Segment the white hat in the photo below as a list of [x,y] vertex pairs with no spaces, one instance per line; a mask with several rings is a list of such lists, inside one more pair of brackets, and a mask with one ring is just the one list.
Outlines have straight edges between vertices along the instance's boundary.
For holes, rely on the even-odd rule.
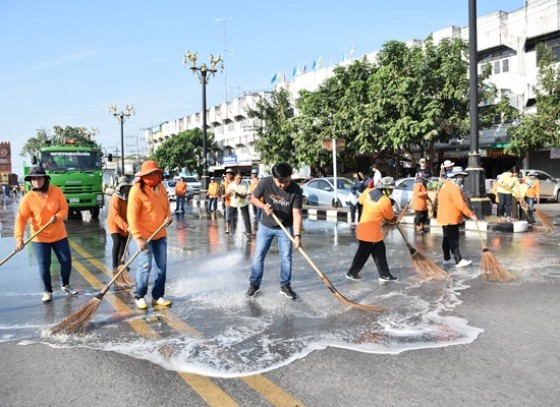
[[442,165],[443,168],[446,168],[455,166],[455,163],[449,160],[445,160]]
[[464,168],[460,166],[456,166],[452,168],[451,173],[448,174],[448,177],[453,177],[457,175],[459,175],[468,176],[469,174],[462,169]]

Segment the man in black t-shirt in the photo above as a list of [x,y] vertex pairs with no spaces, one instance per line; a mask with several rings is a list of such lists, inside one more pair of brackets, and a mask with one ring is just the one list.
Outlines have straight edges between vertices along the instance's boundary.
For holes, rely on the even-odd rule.
[[[292,248],[298,249],[301,241],[302,215],[302,190],[296,183],[291,180],[292,169],[288,163],[278,163],[272,167],[272,176],[263,178],[252,193],[251,204],[263,210],[257,234],[256,247],[252,265],[249,290],[247,292],[247,297],[253,297],[259,292],[264,270],[264,260],[274,238],[276,237],[280,258],[280,277],[281,293],[292,299],[296,299],[297,295],[291,288]],[[293,243],[271,215],[273,212],[286,229],[292,234],[294,239]]]

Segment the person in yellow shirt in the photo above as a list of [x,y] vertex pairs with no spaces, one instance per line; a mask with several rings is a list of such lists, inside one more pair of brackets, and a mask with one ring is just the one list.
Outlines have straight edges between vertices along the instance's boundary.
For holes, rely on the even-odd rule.
[[207,197],[208,195],[208,203],[207,214],[216,213],[217,209],[217,201],[220,195],[219,189],[220,185],[216,181],[215,177],[211,176],[210,179],[210,183],[208,186]]
[[119,177],[115,191],[111,197],[107,219],[107,227],[113,241],[112,252],[112,261],[113,273],[117,272],[117,269],[123,256],[129,232],[128,231],[129,227],[127,219],[127,200],[131,185],[129,178],[125,176]]
[[351,265],[345,277],[354,281],[359,281],[363,279],[359,274],[371,254],[378,271],[380,283],[396,281],[397,277],[393,276],[390,272],[387,261],[386,254],[386,249],[383,238],[382,229],[382,222],[387,221],[394,222],[396,219],[389,196],[393,187],[393,178],[389,177],[384,177],[371,189],[368,188],[360,194],[359,202],[363,205],[362,212],[356,231],[357,237],[359,244]]
[[[466,216],[476,221],[477,217],[467,205],[462,192],[464,178],[468,175],[461,166],[455,166],[447,175],[447,179],[444,181],[439,193],[439,204],[437,216],[437,223],[443,227],[443,238],[442,247],[444,255],[444,264],[455,264],[457,268],[468,267],[473,261],[463,259],[460,252],[459,241],[459,225],[463,223],[463,216]],[[450,256],[453,255],[453,260]]]
[[498,216],[501,216],[503,221],[511,222],[513,202],[513,194],[518,193],[519,187],[519,181],[516,175],[520,172],[515,165],[511,170],[505,172],[500,175],[497,180],[498,206]]
[[127,217],[130,232],[141,252],[138,258],[138,264],[134,296],[137,308],[142,310],[147,309],[148,306],[144,298],[148,290],[148,283],[153,262],[155,265],[156,274],[152,294],[152,306],[170,307],[172,302],[164,298],[165,290],[167,259],[167,233],[165,228],[161,229],[149,243],[145,241],[163,224],[169,226],[172,221],[167,192],[162,183],[163,175],[163,170],[159,168],[155,161],[149,160],[142,164],[141,171],[134,175],[139,179],[133,185],[130,191],[128,200]]
[[24,246],[24,235],[27,222],[31,220],[31,235],[49,223],[51,225],[33,239],[32,243],[39,267],[39,274],[43,283],[44,293],[42,297],[42,302],[47,303],[52,302],[53,296],[53,291],[50,271],[51,265],[51,254],[53,250],[60,264],[61,289],[71,295],[75,295],[79,292],[75,290],[69,284],[72,265],[70,248],[63,219],[68,215],[68,205],[63,193],[59,187],[50,185],[50,178],[43,167],[33,167],[24,180],[31,183],[31,189],[22,199],[18,208],[14,230],[16,244],[15,251],[21,251]]
[[182,213],[184,213],[184,208],[187,191],[188,186],[185,180],[185,178],[181,177],[176,183],[175,189],[176,201],[176,207],[175,212]]

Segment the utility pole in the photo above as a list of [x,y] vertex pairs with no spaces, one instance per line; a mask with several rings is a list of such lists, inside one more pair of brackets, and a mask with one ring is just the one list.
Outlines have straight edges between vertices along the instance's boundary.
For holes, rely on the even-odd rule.
[[227,103],[228,99],[228,90],[227,69],[228,66],[227,61],[227,54],[231,52],[231,51],[227,49],[226,38],[226,22],[232,20],[232,17],[226,17],[222,18],[214,19],[214,22],[223,22],[223,56],[224,78],[224,102]]

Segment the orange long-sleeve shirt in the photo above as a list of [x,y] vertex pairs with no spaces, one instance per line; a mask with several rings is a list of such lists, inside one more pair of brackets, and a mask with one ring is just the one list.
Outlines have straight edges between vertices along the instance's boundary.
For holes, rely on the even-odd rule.
[[[395,215],[389,198],[382,194],[382,191],[373,189],[375,190],[366,190],[360,195],[359,202],[363,205],[360,220],[356,232],[358,240],[370,242],[378,242],[383,240],[382,225],[382,220],[392,220]],[[374,197],[372,199],[372,193]]]
[[68,214],[68,205],[61,189],[57,186],[49,185],[46,195],[38,191],[29,191],[21,200],[16,218],[14,230],[14,235],[16,240],[22,240],[25,232],[25,228],[29,219],[31,219],[31,235],[37,231],[51,220],[56,213],[59,220],[45,229],[45,230],[32,240],[36,242],[52,243],[67,237],[64,221]]
[[186,182],[182,180],[178,180],[176,183],[175,190],[175,194],[176,196],[181,197],[186,196],[187,188],[187,184]]
[[470,217],[474,214],[468,207],[465,201],[460,187],[451,181],[449,180],[445,180],[440,190],[438,200],[439,202],[437,216],[437,220],[438,224],[443,226],[450,225],[457,225],[463,223],[463,215]]
[[535,178],[534,180],[533,178],[533,185],[528,187],[525,196],[531,198],[540,198],[540,184],[539,180]]
[[[135,239],[141,238],[147,240],[158,227],[162,225],[171,214],[167,193],[164,187],[161,183],[154,188],[145,185],[143,191],[140,188],[140,182],[136,182],[132,187],[129,193],[128,199],[127,218],[129,225],[130,232]],[[162,228],[153,239],[155,240],[167,236],[166,232],[166,228]]]
[[127,230],[128,226],[127,217],[127,201],[119,197],[117,194],[113,194],[111,198],[109,206],[109,210],[107,218],[107,226],[110,234],[117,233],[123,236],[127,236],[128,234]]
[[413,188],[412,209],[415,211],[424,211],[428,210],[427,205],[427,198],[428,194],[427,189],[421,182],[414,182]]

